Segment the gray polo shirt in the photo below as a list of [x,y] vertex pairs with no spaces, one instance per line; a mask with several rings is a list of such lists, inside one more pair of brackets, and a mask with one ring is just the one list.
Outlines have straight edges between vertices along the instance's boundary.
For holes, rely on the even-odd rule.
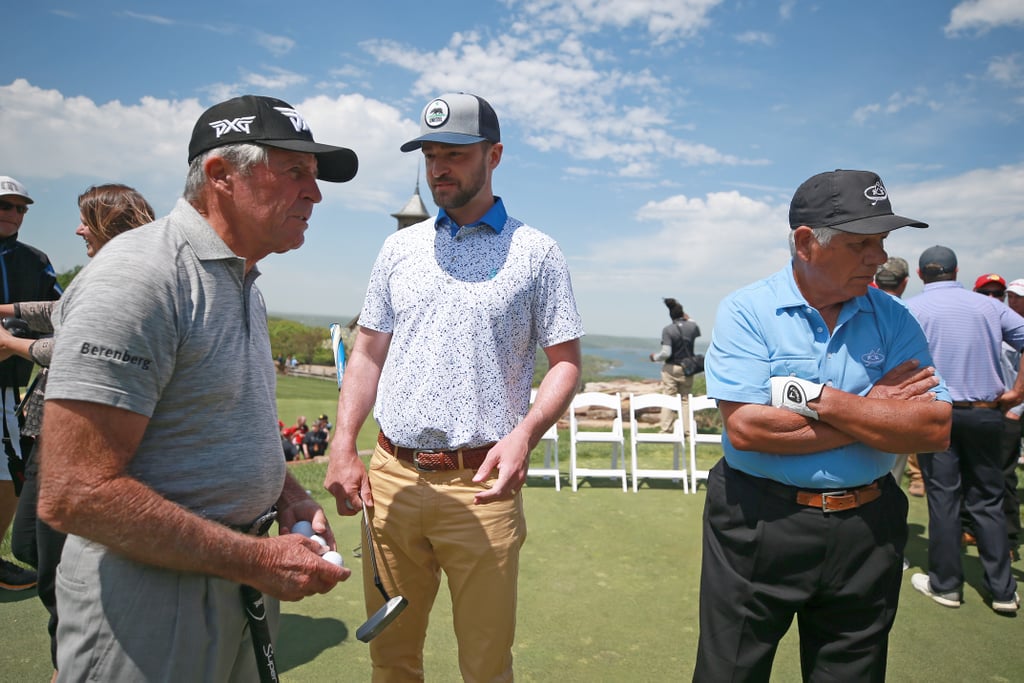
[[237,257],[190,204],[180,199],[169,216],[121,235],[107,244],[75,279],[53,315],[56,340],[46,398],[83,400],[121,408],[150,418],[144,437],[129,467],[129,473],[165,497],[209,519],[232,524],[247,524],[276,501],[284,485],[285,465],[277,429],[275,375],[268,336],[265,303],[253,280],[260,274],[254,266],[246,275],[244,259]]

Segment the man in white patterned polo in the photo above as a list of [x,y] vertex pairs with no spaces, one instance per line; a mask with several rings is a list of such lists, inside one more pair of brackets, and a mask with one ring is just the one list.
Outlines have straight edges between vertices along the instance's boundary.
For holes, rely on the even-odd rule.
[[[439,215],[393,234],[386,241],[373,268],[341,394],[325,486],[337,497],[339,514],[353,515],[366,504],[386,589],[409,599],[407,609],[370,644],[374,681],[423,679],[423,647],[429,615],[443,571],[447,576],[464,680],[512,681],[512,644],[514,639],[519,551],[527,533],[520,490],[526,476],[531,448],[568,407],[580,377],[582,327],[564,257],[553,239],[507,215],[502,199],[492,194],[491,179],[503,151],[496,114],[484,98],[457,92],[433,99],[423,110],[420,136],[402,145],[402,151],[423,150],[428,183]],[[381,429],[368,474],[356,451],[356,436],[372,408]],[[541,346],[550,364],[532,408],[529,403],[536,346]],[[370,579],[372,569],[364,551],[364,586],[368,616],[384,604]]]

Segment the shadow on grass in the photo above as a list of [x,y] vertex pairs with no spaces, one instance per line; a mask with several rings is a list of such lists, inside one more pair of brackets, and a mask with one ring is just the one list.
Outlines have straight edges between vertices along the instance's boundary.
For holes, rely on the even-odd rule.
[[27,600],[32,599],[37,597],[37,592],[34,588],[18,591],[0,590],[0,604],[21,602]]
[[316,618],[300,615],[285,613],[281,615],[279,639],[275,649],[278,656],[278,670],[285,672],[311,662],[325,650],[338,645],[349,638],[349,630],[345,622],[332,618]]

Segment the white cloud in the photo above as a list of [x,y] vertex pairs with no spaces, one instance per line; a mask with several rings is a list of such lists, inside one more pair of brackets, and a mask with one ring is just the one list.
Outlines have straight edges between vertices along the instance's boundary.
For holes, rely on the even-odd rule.
[[[112,179],[155,178],[172,187],[180,188],[185,174],[188,141],[194,124],[206,106],[195,99],[168,100],[146,97],[136,103],[97,103],[85,97],[67,97],[55,90],[43,90],[21,79],[0,88],[0,140],[6,165],[26,177],[49,179],[80,176]],[[359,183],[349,184],[342,195],[351,207],[377,211],[394,210],[395,196],[413,186],[417,160],[400,154],[395,141],[413,137],[417,127],[392,107],[360,95],[345,95],[334,98],[322,95],[291,102],[306,118],[318,140],[353,147],[360,158]],[[395,188],[395,164],[409,164],[408,183]],[[325,185],[325,195],[333,195],[333,186]]]
[[255,31],[255,36],[257,43],[265,48],[275,56],[279,57],[285,55],[293,49],[295,45],[295,41],[291,38],[264,33],[260,31]]
[[587,33],[609,27],[616,29],[625,29],[635,25],[644,26],[656,44],[674,41],[680,42],[693,37],[710,24],[708,16],[711,10],[720,4],[722,0],[522,0],[519,5],[533,23],[565,27],[576,33]]
[[[703,197],[671,196],[644,204],[635,215],[640,228],[629,230],[628,235],[596,243],[570,257],[574,284],[585,320],[608,320],[607,310],[620,311],[613,324],[641,337],[654,334],[663,311],[657,307],[660,296],[676,296],[709,336],[718,302],[730,292],[782,268],[788,261],[788,204],[793,189],[762,188],[770,194],[758,199],[735,191],[710,193]],[[969,287],[981,273],[998,272],[1008,279],[1024,277],[1024,189],[1024,163],[989,169],[979,169],[956,176],[908,185],[888,185],[896,213],[929,223],[929,229],[906,228],[893,231],[886,242],[889,254],[906,258],[914,268],[921,251],[934,244],[947,245],[957,253],[960,266],[960,281]],[[920,281],[914,276],[907,295],[920,291]]]
[[192,125],[203,109],[196,99],[162,100],[147,97],[134,104],[124,104],[116,99],[100,105],[85,97],[66,97],[56,90],[45,90],[32,85],[23,79],[18,79],[9,85],[0,87],[0,140],[5,153],[5,162],[27,176],[54,178],[66,175],[121,177],[143,172],[150,173],[166,167],[180,170],[179,179],[184,177],[185,152]]
[[951,36],[970,31],[984,33],[991,29],[1003,26],[1011,26],[1024,24],[1024,4],[1019,0],[965,0],[954,7],[951,13],[949,22],[944,29],[947,36]]
[[938,102],[928,97],[927,91],[923,88],[918,88],[908,93],[900,92],[893,93],[884,104],[874,103],[860,107],[854,111],[851,117],[856,124],[864,124],[870,118],[877,114],[893,115],[901,112],[905,109],[924,106],[934,111],[942,106]]
[[306,76],[277,67],[265,67],[267,72],[262,74],[247,72],[243,74],[243,81],[244,85],[270,92],[281,90],[304,83],[308,80]]
[[988,77],[997,82],[1010,87],[1020,87],[1024,86],[1024,64],[1021,63],[1021,53],[1015,53],[1008,55],[994,57],[988,66],[987,71]]
[[735,36],[736,41],[743,44],[759,44],[767,46],[772,46],[776,42],[773,34],[761,31],[746,31]]
[[139,12],[125,11],[119,13],[123,16],[149,23],[166,26],[176,25],[178,22],[172,19],[158,15],[138,13]]
[[527,35],[505,34],[486,43],[475,33],[456,33],[448,45],[432,53],[390,41],[369,41],[362,46],[379,61],[395,65],[419,74],[412,91],[426,98],[446,91],[463,90],[484,95],[500,113],[503,124],[522,127],[522,138],[529,145],[546,152],[564,151],[578,159],[614,161],[611,173],[631,177],[656,174],[661,160],[672,159],[689,165],[708,164],[732,165],[763,162],[743,159],[706,145],[674,137],[669,131],[669,111],[679,112],[679,95],[648,71],[628,72],[597,64],[579,42],[566,49],[541,43],[537,31]]

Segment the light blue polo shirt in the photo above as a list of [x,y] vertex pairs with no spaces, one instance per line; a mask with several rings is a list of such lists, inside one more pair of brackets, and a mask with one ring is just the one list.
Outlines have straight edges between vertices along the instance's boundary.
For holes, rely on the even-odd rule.
[[[770,377],[793,376],[863,396],[890,370],[908,359],[918,359],[922,367],[933,365],[924,332],[902,302],[880,290],[869,288],[867,294],[845,302],[832,335],[819,312],[808,304],[795,283],[791,266],[729,295],[719,306],[706,363],[707,394],[717,400],[770,405]],[[868,484],[892,469],[895,456],[860,443],[807,455],[783,455],[736,449],[724,432],[723,449],[728,465],[749,474],[805,488],[838,489]],[[934,390],[939,400],[951,401],[944,382]]]

